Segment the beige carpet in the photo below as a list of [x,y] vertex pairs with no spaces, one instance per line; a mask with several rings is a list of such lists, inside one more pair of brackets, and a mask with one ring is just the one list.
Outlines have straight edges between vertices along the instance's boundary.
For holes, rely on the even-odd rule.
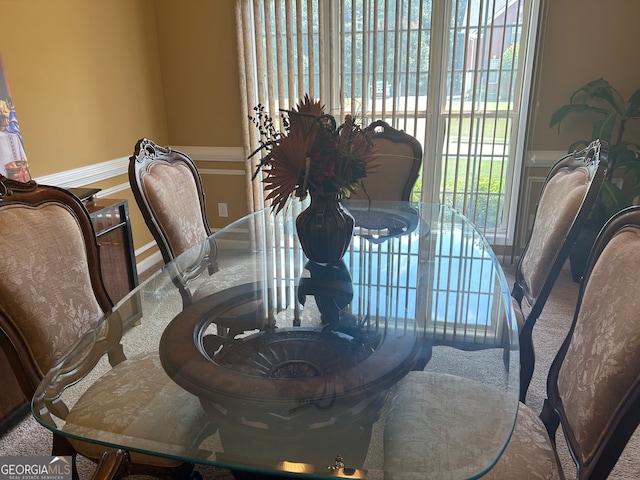
[[[560,278],[534,330],[534,338],[537,357],[537,363],[527,401],[536,411],[540,411],[545,394],[545,377],[552,358],[563,339],[572,318],[579,286],[571,281],[569,270],[561,272]],[[48,430],[38,425],[29,414],[13,428],[0,437],[0,455],[49,455],[51,447],[51,436]],[[640,479],[640,435],[637,431],[611,474],[610,479],[631,480]],[[198,466],[198,470],[206,480],[232,480],[233,478],[227,470],[212,467]],[[94,467],[88,460],[79,459],[79,471],[81,480],[89,480]],[[566,451],[560,449],[561,456],[568,478],[575,477],[575,471]],[[558,437],[559,446],[563,444],[562,438]]]

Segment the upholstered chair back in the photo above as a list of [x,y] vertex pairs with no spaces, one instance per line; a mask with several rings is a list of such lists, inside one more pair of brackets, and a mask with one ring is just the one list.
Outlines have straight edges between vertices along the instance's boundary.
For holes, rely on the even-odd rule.
[[561,255],[563,246],[572,229],[577,234],[589,213],[601,186],[606,168],[608,146],[602,142],[594,142],[589,148],[569,155],[558,161],[551,169],[544,184],[536,209],[534,224],[524,251],[519,262],[519,283],[529,305],[533,305],[542,292],[557,257],[563,261],[567,259]]
[[531,305],[539,295],[543,285],[549,274],[553,261],[569,231],[584,199],[591,181],[591,176],[587,168],[580,167],[572,169],[565,167],[556,171],[546,185],[539,201],[530,241],[521,263],[521,267],[525,297]]
[[[155,353],[126,358],[122,344],[123,323],[118,313],[105,317],[113,306],[102,280],[98,245],[90,217],[80,200],[68,191],[56,187],[16,182],[0,175],[0,343],[25,395],[32,398],[45,375],[72,346],[87,334],[95,342],[94,347],[68,369],[63,381],[51,386],[50,408],[66,421],[62,429],[73,438],[54,432],[52,454],[58,456],[71,456],[75,479],[76,452],[98,463],[109,447],[77,439],[96,428],[117,433],[149,428],[149,415],[182,419],[177,425],[172,424],[164,431],[155,431],[148,436],[155,440],[187,445],[208,423],[197,399],[183,390],[166,376]],[[130,472],[169,478],[179,470],[193,468],[177,459],[156,457],[133,452],[126,470],[118,470],[118,476]],[[88,372],[102,353],[106,353],[113,370],[100,378],[72,407],[55,395]],[[135,397],[128,396],[120,381],[129,371],[140,377]],[[173,398],[185,398],[167,406],[160,393]]]
[[376,161],[379,165],[363,179],[363,187],[349,198],[356,200],[364,200],[368,199],[386,201],[409,201],[411,193],[417,179],[422,160],[422,148],[419,142],[412,136],[402,131],[396,130],[383,121],[379,120],[369,125],[365,130],[368,134],[375,149]]
[[582,473],[578,478],[587,478],[591,470],[612,465],[640,421],[640,299],[637,282],[640,265],[640,207],[632,207],[614,217],[600,234],[582,283],[572,332],[563,345],[550,371],[549,398],[552,407],[558,410],[562,425]]
[[130,159],[129,177],[135,198],[146,222],[160,248],[165,263],[169,262],[191,247],[207,238],[212,233],[207,222],[203,188],[200,177],[196,167],[192,160],[184,154],[155,144],[150,140],[142,139],[136,145],[134,154]]
[[[153,164],[142,178],[142,186],[146,191],[150,206],[158,219],[158,223],[163,229],[170,249],[176,257],[208,236],[201,216],[198,193],[190,171],[184,164]],[[173,188],[167,188],[170,184]]]
[[532,335],[533,327],[540,314],[575,241],[596,200],[606,174],[608,146],[606,142],[594,141],[586,149],[567,155],[554,164],[547,176],[536,207],[533,226],[527,243],[516,267],[512,296],[520,333],[521,371],[520,400],[524,402],[535,364]]
[[[192,303],[197,288],[192,285],[203,277],[203,272],[214,273],[217,269],[217,247],[207,220],[205,196],[200,176],[194,162],[186,155],[167,147],[162,147],[147,139],[141,139],[136,144],[134,153],[131,157],[128,171],[131,188],[141,213],[159,248],[165,263],[169,265],[174,282],[178,285],[185,305]],[[205,296],[208,292],[209,285],[199,289],[199,295]],[[181,262],[171,262],[181,256]]]
[[61,355],[103,316],[112,306],[101,277],[96,239],[91,223],[80,202],[68,192],[54,187],[39,187],[34,182],[22,184],[0,177],[0,278],[0,327],[20,347],[21,362],[28,371],[33,388]]

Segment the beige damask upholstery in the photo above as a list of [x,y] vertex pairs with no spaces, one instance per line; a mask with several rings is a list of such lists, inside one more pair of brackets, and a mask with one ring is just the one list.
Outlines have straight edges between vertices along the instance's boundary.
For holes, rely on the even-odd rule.
[[[576,311],[570,330],[551,366],[547,382],[547,398],[539,416],[524,404],[520,403],[514,431],[507,447],[494,466],[483,478],[492,479],[558,479],[564,477],[552,438],[562,442],[562,435],[556,435],[557,426],[562,426],[568,449],[575,460],[578,479],[606,479],[640,421],[640,297],[637,293],[637,273],[640,269],[640,205],[622,211],[611,219],[600,234],[591,255],[581,284]],[[454,401],[455,392],[433,390],[429,372],[413,372],[400,382],[389,415],[410,424],[411,428],[386,428],[385,433],[385,470],[392,471],[403,463],[423,461],[437,432],[432,427],[434,421],[439,422],[439,404]],[[478,395],[487,394],[474,382],[458,377],[456,387],[458,394],[464,395],[468,402],[460,411],[463,418],[468,420],[480,402],[473,401]],[[428,402],[418,408],[412,400],[419,395],[428,397]],[[385,478],[409,478],[405,476],[386,476]],[[394,456],[387,460],[387,448]],[[504,393],[496,392],[498,400]]]
[[[197,399],[185,398],[179,412],[162,400],[163,396],[186,396],[179,387],[172,384],[155,358],[147,356],[126,359],[120,341],[123,329],[121,322],[99,323],[104,314],[113,307],[103,283],[95,235],[89,215],[80,201],[68,191],[55,187],[39,186],[35,182],[19,183],[0,176],[0,344],[5,352],[26,396],[32,397],[42,378],[71,346],[90,329],[95,329],[104,340],[98,344],[107,352],[113,369],[96,383],[95,387],[67,413],[61,405],[56,407],[70,423],[62,429],[68,433],[74,433],[73,428],[90,430],[97,426],[112,425],[114,429],[140,428],[152,418],[178,415],[186,420],[179,427],[162,432],[154,432],[155,438],[191,446],[194,433],[200,432],[207,422]],[[97,462],[107,447],[77,441],[69,442],[65,437],[55,434],[53,446],[53,455],[73,455],[77,452]],[[134,455],[132,471],[165,475],[182,467],[182,462],[143,455]],[[139,378],[137,404],[123,401],[118,394],[118,385],[126,371],[134,371]],[[93,366],[80,364],[69,377],[70,383]]]
[[[85,245],[75,216],[59,203],[50,202],[28,208],[20,204],[4,205],[0,212],[0,303],[3,314],[18,328],[32,355],[37,374],[42,377],[62,354],[103,315],[104,309],[110,307],[104,300],[102,306],[93,291]],[[56,229],[52,232],[51,225],[56,225]]]
[[518,323],[521,358],[520,391],[520,400],[525,403],[527,390],[533,374],[535,363],[535,356],[533,348],[533,328],[540,314],[573,244],[595,202],[603,182],[607,166],[608,145],[604,142],[596,140],[585,149],[568,155],[559,160],[550,170],[543,186],[537,205],[532,229],[527,242],[516,267],[512,297]]
[[[503,440],[512,429],[517,402],[517,392],[498,391],[489,385],[453,375],[421,371],[412,371],[399,383],[385,422],[384,439],[384,467],[386,480],[423,480],[425,471],[432,472],[434,478],[471,478],[475,472],[481,471],[488,459],[496,459],[503,450]],[[513,412],[510,418],[504,416],[504,410],[512,408]]]
[[203,240],[210,234],[202,220],[199,199],[199,194],[192,174],[185,164],[154,164],[149,170],[142,180],[144,191],[147,195],[149,205],[160,227],[165,234],[165,238],[173,259],[197,243]]
[[555,172],[546,185],[540,198],[529,245],[520,266],[526,287],[525,293],[528,302],[532,303],[539,295],[558,251],[564,241],[591,183],[590,175],[587,169],[580,168],[575,170],[563,169]]
[[202,244],[198,256],[171,265],[174,282],[179,286],[185,305],[189,304],[208,293],[206,282],[199,282],[205,286],[201,288],[191,288],[196,280],[206,271],[210,274],[217,271],[216,258],[217,249],[207,219],[205,197],[200,176],[194,162],[186,155],[170,148],[157,145],[149,139],[141,139],[137,143],[130,161],[128,172],[130,184],[138,207],[162,254],[164,262],[168,264],[195,245]]
[[[166,375],[155,351],[121,362],[102,377],[100,381],[87,390],[68,414],[64,430],[69,434],[81,436],[89,432],[94,436],[96,430],[100,431],[100,440],[107,443],[117,443],[124,436],[129,436],[139,450],[166,451],[171,447],[173,456],[186,456],[193,455],[201,438],[208,433],[209,425],[205,418],[198,398],[182,389]],[[131,462],[164,467],[178,466],[181,462],[130,452]],[[97,460],[104,453],[104,447],[97,444],[83,443],[70,439],[71,444],[85,456]],[[119,403],[111,394],[115,391],[128,399]],[[172,420],[161,424],[157,421],[158,415],[163,415]],[[136,392],[132,396],[126,392]]]
[[383,121],[379,120],[367,126],[365,130],[370,137],[376,152],[376,158],[380,165],[363,179],[363,187],[349,197],[354,200],[365,200],[369,198],[374,200],[389,201],[409,201],[411,193],[417,179],[422,161],[422,146],[414,137],[402,131],[395,129]]
[[488,480],[503,480],[507,479],[530,480],[550,480],[563,479],[564,475],[555,449],[544,425],[537,414],[525,404],[520,404],[512,437],[506,449],[495,466],[482,478]]

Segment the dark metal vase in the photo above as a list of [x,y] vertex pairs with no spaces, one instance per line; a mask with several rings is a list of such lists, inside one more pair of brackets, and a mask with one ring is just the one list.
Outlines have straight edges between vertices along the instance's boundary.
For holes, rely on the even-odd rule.
[[308,259],[318,263],[334,263],[339,261],[344,255],[351,241],[354,225],[354,219],[351,215],[340,203],[340,198],[337,192],[323,194],[315,193],[311,194],[311,203],[307,209],[300,213],[296,219],[296,227],[300,243],[304,252]]

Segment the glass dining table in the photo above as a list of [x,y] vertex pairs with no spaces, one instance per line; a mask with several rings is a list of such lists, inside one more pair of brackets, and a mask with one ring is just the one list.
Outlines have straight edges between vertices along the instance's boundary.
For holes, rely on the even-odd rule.
[[[341,262],[323,265],[307,260],[298,242],[294,220],[301,207],[295,204],[276,215],[268,208],[235,221],[158,271],[119,302],[100,324],[71,349],[45,377],[32,400],[32,413],[43,426],[65,436],[111,448],[175,459],[198,465],[215,465],[231,469],[238,479],[267,474],[279,478],[387,478],[385,434],[398,383],[411,378],[410,372],[438,372],[484,383],[502,402],[490,409],[496,421],[472,422],[451,432],[440,424],[442,442],[465,446],[463,455],[475,457],[473,469],[462,474],[440,470],[442,466],[421,462],[404,467],[417,478],[478,478],[496,462],[509,440],[518,409],[519,354],[515,321],[505,274],[487,241],[466,218],[447,206],[423,203],[344,202],[356,221],[351,243]],[[160,414],[144,427],[82,424],[73,412],[94,398],[102,378],[120,374],[105,358],[116,345],[132,363],[139,356],[153,356],[165,387],[181,391],[181,395],[164,395],[163,402],[176,401],[175,410],[184,409],[186,396],[207,425],[186,444],[158,437],[174,419]],[[124,409],[140,400],[130,368],[121,378]],[[180,274],[207,260],[214,265],[185,286]],[[85,364],[82,378],[67,381],[68,373]],[[479,425],[491,425],[492,435],[480,435]],[[418,395],[410,401],[427,403],[431,397]],[[449,463],[455,465],[457,452],[451,451]],[[491,394],[472,401],[491,402]],[[434,408],[434,412],[449,408],[447,402]],[[455,401],[450,408],[461,408]]]

